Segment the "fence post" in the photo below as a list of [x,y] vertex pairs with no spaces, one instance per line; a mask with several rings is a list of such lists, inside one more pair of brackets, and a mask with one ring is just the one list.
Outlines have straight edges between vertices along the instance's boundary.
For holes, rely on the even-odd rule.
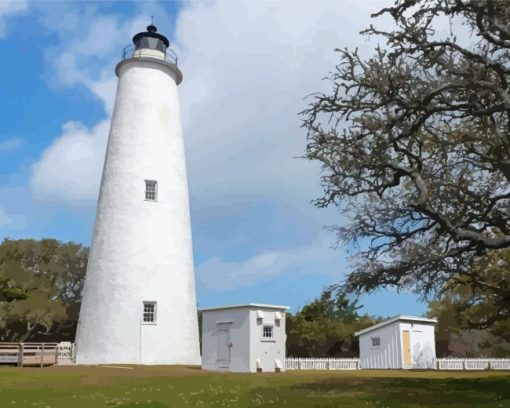
[[43,367],[44,359],[44,344],[43,342],[41,348],[40,353],[41,351],[40,365],[41,369]]
[[463,362],[463,370],[466,370],[467,368],[466,359],[464,359]]
[[18,367],[23,367],[23,343],[19,343],[18,346]]
[[297,362],[298,371],[299,370],[301,370],[301,362],[300,358]]

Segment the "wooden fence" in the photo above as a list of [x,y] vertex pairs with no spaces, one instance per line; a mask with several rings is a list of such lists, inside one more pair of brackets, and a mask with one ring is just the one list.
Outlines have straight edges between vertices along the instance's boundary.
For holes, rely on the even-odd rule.
[[286,369],[289,370],[355,370],[359,369],[359,358],[330,359],[326,358],[292,358],[290,357],[286,359]]
[[0,343],[0,363],[15,364],[20,367],[27,366],[42,366],[53,365],[57,363],[58,353],[58,343]]

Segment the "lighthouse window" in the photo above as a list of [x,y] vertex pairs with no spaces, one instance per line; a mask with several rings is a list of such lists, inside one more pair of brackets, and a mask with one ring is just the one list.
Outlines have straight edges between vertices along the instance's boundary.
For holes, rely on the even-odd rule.
[[157,181],[153,180],[145,180],[146,189],[145,190],[145,198],[146,200],[155,201],[157,198]]
[[143,323],[155,323],[156,321],[156,302],[143,302]]
[[263,338],[273,338],[273,326],[263,326]]

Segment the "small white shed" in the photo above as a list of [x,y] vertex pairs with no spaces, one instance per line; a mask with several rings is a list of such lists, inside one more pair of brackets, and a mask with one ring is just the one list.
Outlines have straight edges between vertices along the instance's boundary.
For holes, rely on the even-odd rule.
[[367,328],[354,334],[359,337],[360,363],[362,369],[434,369],[436,356],[435,345],[435,325],[438,320],[418,317],[400,315]]
[[237,372],[272,372],[285,370],[285,344],[286,340],[285,323],[285,312],[289,307],[249,303],[249,304],[215,307],[202,309],[202,369]]

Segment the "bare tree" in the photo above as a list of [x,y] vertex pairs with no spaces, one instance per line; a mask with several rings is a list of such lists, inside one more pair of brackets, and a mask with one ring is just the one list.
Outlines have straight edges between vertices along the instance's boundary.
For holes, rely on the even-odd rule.
[[[382,31],[371,25],[363,34],[382,36],[387,45],[377,48],[371,59],[363,59],[357,50],[338,50],[341,60],[329,79],[333,87],[331,92],[316,95],[304,115],[309,141],[306,152],[307,159],[321,161],[324,196],[315,202],[320,207],[335,205],[350,219],[348,224],[337,227],[340,238],[359,245],[359,255],[354,259],[353,270],[344,283],[346,290],[355,292],[370,291],[382,286],[419,289],[425,298],[461,284],[482,288],[493,293],[506,308],[502,316],[508,315],[510,300],[510,284],[503,273],[501,281],[488,280],[472,265],[489,250],[497,251],[510,246],[510,3],[505,1],[427,0],[401,0],[372,16],[391,15],[396,26],[393,31]],[[456,38],[458,28],[471,33],[469,46]],[[439,20],[451,23],[444,36],[437,28]]]

